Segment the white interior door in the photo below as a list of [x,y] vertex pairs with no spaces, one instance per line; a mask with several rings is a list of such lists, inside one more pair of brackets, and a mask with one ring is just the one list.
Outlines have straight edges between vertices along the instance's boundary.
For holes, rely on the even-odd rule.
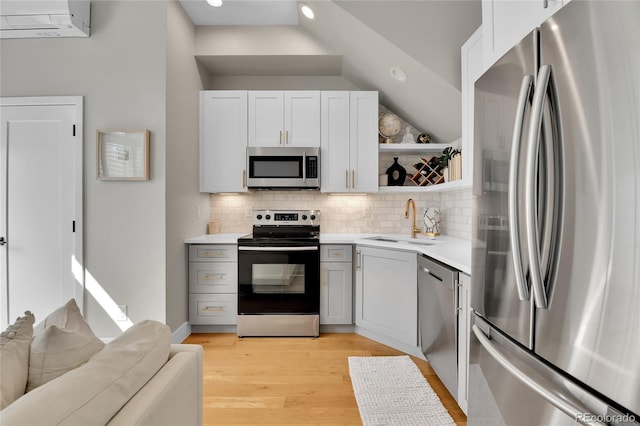
[[0,321],[3,329],[25,311],[30,310],[36,315],[36,323],[73,296],[81,308],[83,304],[82,235],[82,97],[54,97],[50,98],[0,98],[0,186],[2,205],[0,209],[0,234],[5,243],[0,248],[0,275],[2,296]]

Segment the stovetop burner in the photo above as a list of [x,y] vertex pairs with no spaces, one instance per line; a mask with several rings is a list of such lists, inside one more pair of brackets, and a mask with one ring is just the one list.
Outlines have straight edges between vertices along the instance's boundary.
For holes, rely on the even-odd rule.
[[293,243],[312,242],[319,240],[320,223],[320,210],[256,210],[252,212],[253,218],[253,233],[242,237],[238,239],[239,244],[246,244],[250,242],[275,243],[285,243],[289,242]]

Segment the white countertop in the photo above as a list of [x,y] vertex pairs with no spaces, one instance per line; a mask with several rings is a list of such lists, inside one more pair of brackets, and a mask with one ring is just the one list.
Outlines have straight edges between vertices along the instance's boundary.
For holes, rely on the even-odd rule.
[[249,233],[220,233],[216,234],[210,234],[202,235],[195,237],[189,238],[184,241],[187,244],[237,244],[237,240],[241,237],[246,235]]
[[[374,233],[366,234],[320,233],[320,244],[352,244],[391,249],[406,250],[424,254],[446,264],[467,274],[471,275],[471,241],[443,235],[433,238],[420,235],[414,240],[408,234],[384,234]],[[237,244],[237,239],[247,233],[224,233],[222,234],[210,234],[186,239],[185,244]],[[382,241],[368,238],[374,237],[383,238],[391,241]]]
[[[320,240],[321,244],[354,244],[367,246],[411,251],[424,254],[463,272],[469,275],[471,274],[471,241],[443,235],[434,238],[419,235],[413,240],[409,234],[355,234],[321,233]],[[381,238],[394,241],[383,241],[369,238]]]

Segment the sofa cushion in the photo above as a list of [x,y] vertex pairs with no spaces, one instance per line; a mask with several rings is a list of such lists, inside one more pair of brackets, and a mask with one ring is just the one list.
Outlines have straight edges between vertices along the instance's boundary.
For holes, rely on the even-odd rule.
[[67,329],[61,329],[53,324],[34,336],[31,345],[29,360],[29,372],[26,392],[29,392],[55,378],[86,363],[93,355],[103,349],[104,343],[94,335]]
[[9,326],[6,331],[0,333],[0,409],[3,409],[13,402],[25,393],[28,374],[29,352],[33,331],[33,326],[35,318],[31,312],[27,311],[23,317],[19,317],[14,324]]
[[29,364],[29,371],[26,391],[28,392],[45,383],[83,364],[104,347],[104,343],[93,333],[90,327],[83,317],[74,299],[70,299],[67,303],[49,315],[34,327],[34,336],[31,344]]
[[104,425],[117,413],[138,390],[142,388],[167,361],[170,347],[170,332],[167,326],[155,321],[146,320],[136,324],[108,344],[85,364],[37,388],[21,397],[0,413],[0,423],[15,425],[30,425],[42,423],[42,419],[46,419],[46,424],[91,425]]

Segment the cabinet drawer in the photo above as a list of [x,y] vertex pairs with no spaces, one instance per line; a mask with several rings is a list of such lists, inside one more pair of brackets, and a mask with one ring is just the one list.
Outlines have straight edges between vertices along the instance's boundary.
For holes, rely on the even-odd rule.
[[237,261],[237,245],[190,245],[189,250],[189,261],[214,262],[233,262]]
[[342,262],[340,261],[348,262],[352,261],[352,245],[321,245],[321,252],[320,257],[321,261]]
[[189,319],[191,324],[200,325],[235,325],[237,313],[237,294],[190,294],[189,299]]
[[225,262],[216,263],[194,262],[189,263],[189,291],[192,293],[237,293],[237,263]]

